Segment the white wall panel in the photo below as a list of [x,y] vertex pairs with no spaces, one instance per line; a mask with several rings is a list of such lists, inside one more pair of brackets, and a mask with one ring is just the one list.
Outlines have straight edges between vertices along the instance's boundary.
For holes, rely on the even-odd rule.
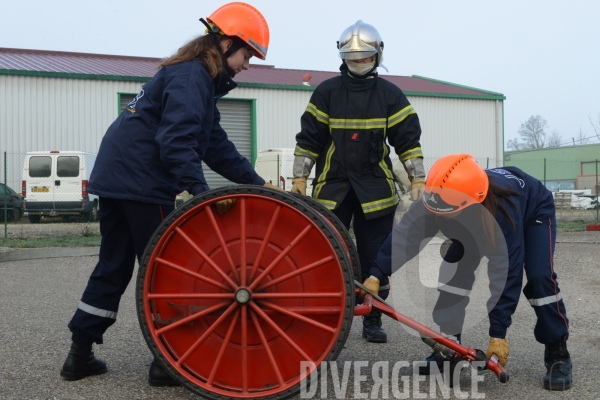
[[[417,96],[408,96],[419,116],[423,131],[421,143],[428,167],[437,159],[445,154],[460,152],[473,154],[483,166],[491,166],[496,166],[498,160],[502,161],[502,102],[487,100],[422,97]],[[295,147],[295,135],[300,129],[300,117],[305,110],[312,92],[292,90],[243,88],[237,88],[228,96],[236,98],[256,98],[257,116],[257,141],[259,150],[271,147]]]
[[57,78],[13,75],[0,75],[0,149],[12,153],[24,153],[37,150],[78,150],[92,152],[97,152],[102,137],[108,127],[118,115],[118,92],[138,93],[142,83],[135,82]]
[[[419,116],[422,128],[421,144],[428,167],[438,158],[446,154],[455,153],[471,153],[484,168],[488,162],[490,167],[498,166],[497,161],[502,162],[502,147],[498,150],[498,144],[502,144],[501,131],[502,121],[497,120],[497,106],[495,101],[486,100],[418,97],[408,97]],[[501,135],[498,142],[497,135]]]
[[252,88],[242,88],[238,87],[226,97],[256,99],[257,129],[257,149],[260,150],[270,148],[286,147],[291,148],[295,147],[295,135],[300,131],[300,118],[302,114],[306,109],[312,92],[308,91],[274,89]]
[[[142,83],[121,81],[59,78],[16,75],[0,75],[0,151],[15,154],[24,154],[28,151],[41,150],[78,150],[97,153],[102,136],[117,116],[119,107],[117,92],[138,93]],[[473,154],[483,166],[492,166],[501,165],[503,152],[502,101],[409,96],[409,100],[413,105],[419,116],[423,130],[421,141],[427,168],[438,158],[451,152],[465,152]],[[256,99],[257,149],[295,146],[295,135],[300,131],[300,118],[308,104],[312,91],[292,90],[277,88],[257,88],[237,87],[227,98]]]

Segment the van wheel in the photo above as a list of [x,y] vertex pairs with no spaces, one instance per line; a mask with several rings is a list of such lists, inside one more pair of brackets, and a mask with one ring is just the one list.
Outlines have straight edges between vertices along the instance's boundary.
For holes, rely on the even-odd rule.
[[39,215],[29,215],[29,219],[30,223],[39,223],[41,218],[41,216]]
[[11,221],[17,222],[21,217],[22,215],[22,211],[19,209],[16,208],[12,210],[11,214],[9,214],[9,216],[8,220]]

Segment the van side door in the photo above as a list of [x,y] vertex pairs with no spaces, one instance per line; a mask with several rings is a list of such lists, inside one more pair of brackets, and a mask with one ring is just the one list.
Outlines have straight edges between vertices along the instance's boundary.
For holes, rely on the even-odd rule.
[[25,169],[24,180],[26,180],[26,208],[29,210],[37,210],[46,209],[53,206],[54,187],[53,182],[53,158],[49,155],[31,155],[26,163]]
[[82,179],[79,172],[83,170],[82,160],[80,155],[66,154],[56,155],[56,172],[54,180],[54,195],[55,209],[59,210],[64,209],[76,209],[81,208],[82,194]]

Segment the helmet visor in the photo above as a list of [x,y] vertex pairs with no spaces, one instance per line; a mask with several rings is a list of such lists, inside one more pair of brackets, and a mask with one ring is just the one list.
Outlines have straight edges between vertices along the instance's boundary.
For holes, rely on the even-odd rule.
[[358,34],[353,34],[350,39],[345,42],[341,42],[339,50],[339,55],[341,59],[348,60],[354,60],[367,58],[376,54],[377,54],[377,49],[372,45],[361,40]]
[[339,54],[340,58],[344,60],[357,60],[367,58],[373,56],[377,54],[377,50],[374,49],[370,50],[360,50],[340,49]]

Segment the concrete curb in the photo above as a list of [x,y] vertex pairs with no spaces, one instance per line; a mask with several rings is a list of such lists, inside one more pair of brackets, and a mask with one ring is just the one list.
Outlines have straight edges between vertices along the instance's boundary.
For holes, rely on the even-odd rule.
[[99,252],[99,246],[95,247],[84,247],[70,248],[66,247],[62,248],[39,248],[27,249],[11,250],[4,252],[0,252],[0,262],[4,262],[24,260],[50,258],[84,256],[98,256]]

